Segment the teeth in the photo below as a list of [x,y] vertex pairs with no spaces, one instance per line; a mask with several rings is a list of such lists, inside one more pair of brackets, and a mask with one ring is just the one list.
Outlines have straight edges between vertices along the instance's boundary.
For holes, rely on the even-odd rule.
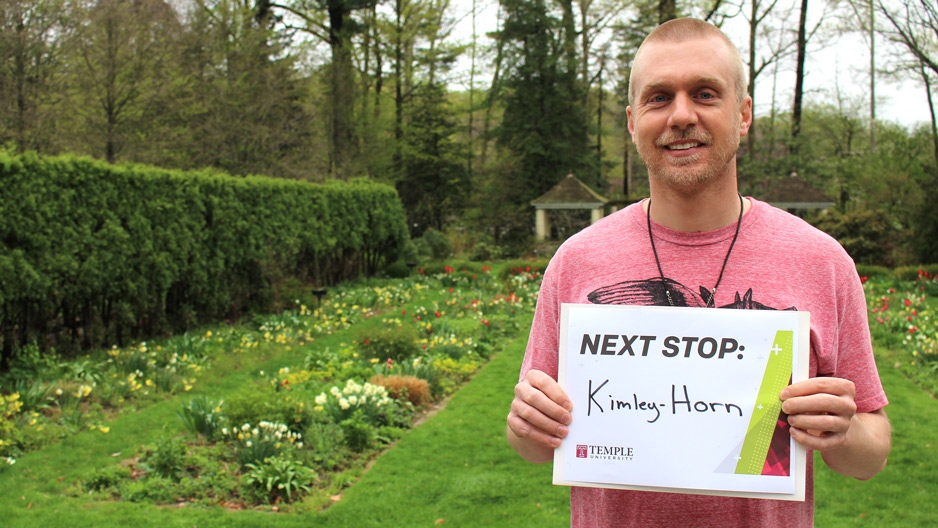
[[696,142],[689,143],[679,144],[674,145],[670,145],[668,148],[672,150],[684,150],[699,146],[700,144]]

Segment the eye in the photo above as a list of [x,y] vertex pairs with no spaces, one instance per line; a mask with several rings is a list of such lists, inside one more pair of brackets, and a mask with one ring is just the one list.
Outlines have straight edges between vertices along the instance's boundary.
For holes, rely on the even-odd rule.
[[668,98],[664,95],[660,94],[652,96],[649,100],[649,102],[654,104],[658,104],[662,103],[667,102]]
[[715,94],[709,91],[702,91],[697,96],[699,99],[707,101],[708,100],[712,100],[716,98]]

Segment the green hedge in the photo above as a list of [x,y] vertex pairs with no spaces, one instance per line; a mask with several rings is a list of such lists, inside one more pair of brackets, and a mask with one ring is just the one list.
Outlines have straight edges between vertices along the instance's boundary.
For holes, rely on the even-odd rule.
[[31,341],[60,348],[101,346],[181,328],[197,323],[269,307],[271,285],[288,277],[323,285],[375,273],[380,267],[395,260],[408,238],[404,210],[394,188],[367,181],[335,182],[322,185],[258,177],[238,178],[211,172],[180,172],[140,166],[115,166],[85,158],[65,157],[12,156],[0,152],[0,329],[4,364],[16,348]]

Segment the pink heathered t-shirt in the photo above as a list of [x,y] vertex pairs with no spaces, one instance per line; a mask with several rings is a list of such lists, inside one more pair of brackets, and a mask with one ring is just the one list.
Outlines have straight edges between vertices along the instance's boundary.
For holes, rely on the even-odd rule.
[[[855,382],[857,413],[873,412],[888,404],[873,358],[864,291],[852,260],[834,239],[788,213],[751,198],[752,208],[744,215],[737,241],[728,260],[714,303],[718,308],[797,310],[811,312],[809,375],[845,378]],[[648,236],[647,220],[640,202],[607,217],[567,240],[558,250],[546,270],[521,371],[521,378],[532,368],[557,378],[560,303],[668,305]],[[766,500],[577,487],[571,487],[571,525],[576,528],[634,527],[770,527],[789,528],[813,526],[813,457],[809,456],[805,502]],[[715,285],[735,231],[735,224],[712,232],[688,233],[672,230],[653,222],[655,245],[676,306],[705,306],[702,288],[708,291]]]

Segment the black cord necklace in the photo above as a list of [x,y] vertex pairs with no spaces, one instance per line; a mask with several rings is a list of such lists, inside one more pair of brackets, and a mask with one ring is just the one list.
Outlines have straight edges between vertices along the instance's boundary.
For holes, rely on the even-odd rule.
[[[713,307],[716,291],[721,282],[728,260],[739,235],[744,206],[742,196],[738,194],[740,202],[740,211],[734,235],[729,248],[724,259],[717,281],[710,293],[710,297],[707,301],[705,307]],[[649,238],[654,256],[661,280],[665,287],[665,290],[670,306],[675,306],[663,272],[661,264],[656,250],[650,217],[651,213],[651,201],[649,198],[647,212],[647,223]]]

